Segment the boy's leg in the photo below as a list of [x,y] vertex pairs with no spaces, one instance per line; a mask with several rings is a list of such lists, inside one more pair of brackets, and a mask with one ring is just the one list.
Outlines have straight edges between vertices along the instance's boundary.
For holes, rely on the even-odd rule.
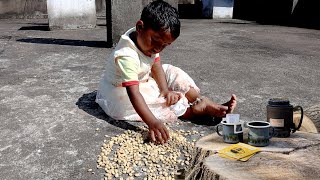
[[190,88],[190,89],[185,95],[188,100],[190,103],[195,102],[198,97],[202,100],[190,108],[189,107],[183,118],[192,118],[196,116],[211,115],[209,116],[220,117],[224,117],[226,113],[230,113],[235,109],[236,105],[236,96],[232,95],[230,100],[222,105],[215,103],[209,99],[205,97],[201,99],[200,95],[194,88]]
[[221,105],[228,106],[228,110],[227,113],[232,113],[236,106],[237,105],[236,96],[235,94],[232,94],[230,100],[227,102]]
[[191,118],[196,116],[211,115],[209,116],[223,117],[226,113],[230,113],[235,108],[236,104],[236,99],[235,95],[232,95],[231,100],[227,102],[222,105],[215,103],[207,98],[201,98],[200,91],[192,79],[189,75],[179,68],[168,64],[163,64],[163,68],[166,75],[167,82],[170,89],[184,93],[187,100],[191,103],[195,102],[197,98],[203,99],[201,101],[190,108],[188,108],[186,112],[181,118]]

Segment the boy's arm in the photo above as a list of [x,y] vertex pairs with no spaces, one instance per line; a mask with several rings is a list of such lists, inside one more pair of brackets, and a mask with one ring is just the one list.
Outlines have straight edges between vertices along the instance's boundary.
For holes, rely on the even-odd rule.
[[150,110],[145,101],[139,90],[139,86],[137,85],[133,85],[131,86],[127,86],[126,89],[130,100],[134,108],[138,114],[147,125],[148,125],[151,138],[154,141],[156,141],[156,138],[162,143],[166,142],[169,138],[169,133],[167,129],[162,122],[155,118],[155,117]]
[[180,98],[180,95],[177,94],[169,90],[166,79],[164,69],[163,71],[162,65],[160,61],[157,61],[152,65],[151,70],[152,76],[155,80],[160,90],[160,96],[164,96],[166,98],[167,106],[175,104]]
[[160,61],[158,61],[154,63],[151,68],[152,77],[154,78],[159,87],[160,91],[160,93],[167,93],[169,91],[165,76],[164,69],[163,71],[162,65]]

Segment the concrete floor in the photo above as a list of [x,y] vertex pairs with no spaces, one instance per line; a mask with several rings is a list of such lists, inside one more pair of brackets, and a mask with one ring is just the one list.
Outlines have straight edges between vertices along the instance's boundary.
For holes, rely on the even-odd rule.
[[[113,120],[106,116],[94,102],[95,91],[101,74],[104,68],[105,60],[112,49],[102,47],[106,37],[106,30],[103,23],[95,29],[88,30],[47,31],[47,20],[0,20],[0,131],[1,135],[0,144],[0,179],[102,179],[105,171],[95,169],[97,156],[106,134],[112,136],[121,133],[126,129],[133,128],[137,124]],[[231,93],[235,93],[238,97],[238,107],[235,113],[239,113],[242,119],[247,121],[256,120],[266,120],[266,105],[269,98],[276,97],[288,97],[293,105],[300,105],[304,107],[320,104],[320,31],[300,28],[265,25],[259,25],[254,23],[236,20],[182,20],[182,27],[181,36],[169,47],[162,54],[162,62],[173,64],[188,72],[201,89],[203,94],[220,103],[227,101]],[[208,134],[213,132],[213,126],[185,123],[178,128],[203,130]],[[90,168],[94,169],[95,175],[86,171]]]

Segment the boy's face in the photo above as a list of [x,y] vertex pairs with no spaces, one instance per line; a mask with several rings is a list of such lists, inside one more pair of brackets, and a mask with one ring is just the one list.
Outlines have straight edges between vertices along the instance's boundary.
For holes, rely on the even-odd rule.
[[139,49],[147,56],[161,52],[166,46],[171,44],[175,39],[176,38],[173,38],[170,32],[171,31],[155,31],[150,28],[145,28],[142,21],[138,21],[137,24],[136,28],[137,34],[137,44]]

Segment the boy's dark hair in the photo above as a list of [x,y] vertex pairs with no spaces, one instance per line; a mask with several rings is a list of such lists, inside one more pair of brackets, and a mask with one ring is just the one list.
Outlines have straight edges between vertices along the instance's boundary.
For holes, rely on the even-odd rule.
[[143,10],[141,16],[140,20],[142,20],[146,28],[150,28],[155,31],[163,30],[165,31],[169,30],[171,34],[174,38],[177,38],[180,34],[180,24],[179,17],[177,9],[173,7],[169,4],[168,3],[163,1],[164,0],[155,0],[147,5]]

